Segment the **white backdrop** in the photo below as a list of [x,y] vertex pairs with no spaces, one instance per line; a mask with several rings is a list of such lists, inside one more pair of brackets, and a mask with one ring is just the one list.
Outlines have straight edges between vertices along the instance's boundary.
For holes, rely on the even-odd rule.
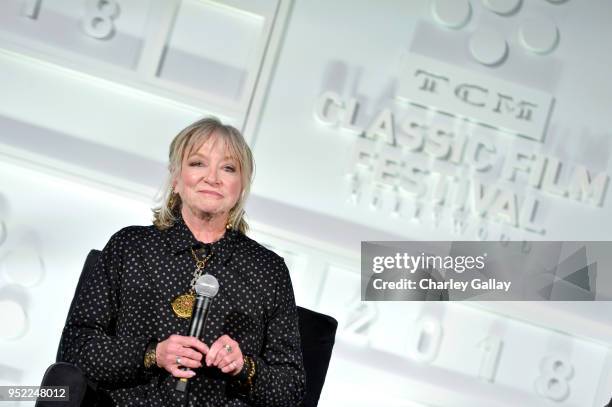
[[[242,128],[255,153],[257,171],[248,210],[254,237],[286,257],[299,304],[335,316],[341,324],[320,406],[603,406],[612,394],[612,316],[610,303],[366,303],[359,301],[359,245],[362,240],[425,239],[608,240],[611,223],[610,199],[604,191],[601,205],[553,192],[571,185],[572,172],[580,165],[593,174],[610,174],[609,109],[612,101],[611,58],[605,47],[612,7],[607,1],[482,0],[432,1],[115,0],[102,3],[79,0],[46,1],[8,0],[0,5],[0,322],[0,384],[36,385],[54,357],[66,313],[88,249],[103,247],[110,235],[126,224],[149,224],[153,196],[163,181],[168,143],[180,128],[203,115],[213,114]],[[545,233],[535,233],[490,212],[478,217],[467,203],[464,231],[454,229],[458,185],[474,186],[475,180],[515,197],[520,208],[531,199],[540,202],[533,220]],[[412,120],[471,140],[487,140],[497,149],[490,170],[476,170],[466,151],[459,159],[432,156],[433,147],[389,149],[388,137],[395,136],[400,146],[408,141],[404,125]],[[541,105],[532,112],[541,123],[518,122],[507,105],[495,114],[495,98],[486,100],[490,109],[478,110],[439,83],[440,98],[415,91],[416,68],[445,75],[453,85],[469,79],[491,96],[503,89],[518,99],[537,98]],[[564,164],[556,182],[532,186],[527,172],[518,170],[514,181],[502,176],[516,149],[555,158]],[[427,192],[415,200],[398,181],[413,163],[422,163],[433,174],[422,183]],[[379,171],[386,158],[397,163],[384,178]],[[449,184],[435,193],[439,175],[449,173]],[[375,125],[377,116],[387,109],[393,120]],[[333,92],[338,99],[324,105],[326,92]],[[472,87],[470,102],[484,95]],[[351,102],[360,105],[352,118],[349,113]]]

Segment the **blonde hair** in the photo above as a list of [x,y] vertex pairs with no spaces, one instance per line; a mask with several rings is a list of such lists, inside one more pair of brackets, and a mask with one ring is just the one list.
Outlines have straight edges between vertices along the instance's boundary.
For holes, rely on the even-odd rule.
[[245,234],[249,228],[245,218],[244,205],[250,189],[254,168],[254,163],[251,150],[239,130],[229,125],[224,124],[215,117],[206,117],[188,126],[177,134],[170,146],[169,153],[168,179],[160,197],[161,205],[153,209],[153,223],[158,229],[163,230],[172,227],[180,214],[182,204],[180,196],[173,192],[173,182],[180,174],[184,157],[200,147],[214,134],[224,142],[230,156],[235,159],[240,169],[242,189],[239,199],[229,213],[228,226]]

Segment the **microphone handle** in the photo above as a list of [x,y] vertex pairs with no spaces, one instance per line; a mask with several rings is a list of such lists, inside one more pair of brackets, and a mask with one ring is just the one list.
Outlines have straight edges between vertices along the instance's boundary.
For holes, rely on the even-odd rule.
[[201,296],[197,296],[196,301],[193,308],[193,312],[188,335],[189,336],[195,337],[201,340],[203,339],[204,330],[207,318],[212,301],[212,298],[208,297]]
[[[198,295],[192,311],[192,317],[189,330],[189,336],[195,337],[203,341],[204,330],[210,307],[212,303],[212,298]],[[188,384],[188,378],[181,378],[177,381],[176,390],[183,392],[187,392]],[[186,367],[180,367],[181,370],[185,371],[190,370]]]

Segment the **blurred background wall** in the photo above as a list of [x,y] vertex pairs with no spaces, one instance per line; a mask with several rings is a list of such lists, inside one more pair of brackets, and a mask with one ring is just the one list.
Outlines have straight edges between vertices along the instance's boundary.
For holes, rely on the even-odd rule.
[[169,142],[180,129],[204,115],[214,115],[242,129],[254,152],[257,166],[248,212],[253,237],[282,255],[290,268],[298,304],[335,316],[341,324],[320,406],[603,406],[612,395],[612,307],[609,302],[558,302],[368,303],[360,301],[360,241],[369,240],[609,240],[612,217],[607,189],[610,166],[610,140],[612,3],[605,0],[293,0],[3,0],[0,9],[0,384],[36,385],[55,356],[58,340],[85,256],[91,248],[102,248],[112,233],[129,224],[149,225],[156,195],[164,181]]

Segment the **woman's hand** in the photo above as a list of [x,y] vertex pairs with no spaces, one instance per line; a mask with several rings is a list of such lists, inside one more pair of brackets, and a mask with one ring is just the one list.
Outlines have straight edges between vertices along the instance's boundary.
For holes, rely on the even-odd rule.
[[239,346],[239,344],[227,335],[222,335],[211,345],[209,350],[207,350],[205,361],[207,366],[215,366],[221,370],[224,373],[234,376],[238,374],[242,370],[244,362],[243,355]]
[[191,370],[180,370],[181,366],[189,368],[198,368],[202,366],[201,362],[204,354],[210,353],[207,345],[194,337],[173,334],[165,340],[157,344],[156,349],[156,362],[159,367],[164,369],[177,378],[191,378],[196,374]]

